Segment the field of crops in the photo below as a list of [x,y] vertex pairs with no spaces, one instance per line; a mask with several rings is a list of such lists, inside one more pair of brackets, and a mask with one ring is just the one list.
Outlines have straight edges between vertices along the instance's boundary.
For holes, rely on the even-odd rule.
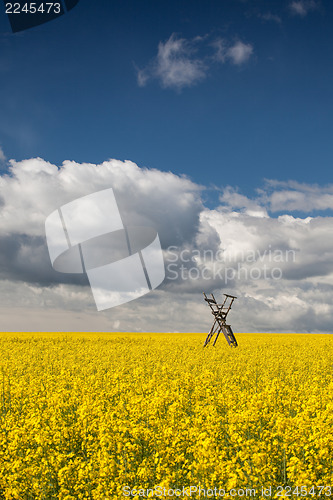
[[[183,487],[196,485],[207,489],[255,488],[260,499],[260,487],[292,486],[296,498],[295,487],[303,487],[303,495],[313,497],[310,490],[318,496],[319,486],[333,484],[333,337],[326,335],[288,335],[238,334],[239,348],[231,349],[222,337],[215,347],[202,348],[204,334],[52,334],[4,333],[0,335],[1,359],[0,497],[6,499],[113,499],[146,497],[146,490],[159,486],[160,490],[147,493],[152,497],[165,488],[166,495],[190,497]],[[192,489],[191,498],[199,498],[199,492]],[[128,493],[130,489],[138,490],[136,497]]]

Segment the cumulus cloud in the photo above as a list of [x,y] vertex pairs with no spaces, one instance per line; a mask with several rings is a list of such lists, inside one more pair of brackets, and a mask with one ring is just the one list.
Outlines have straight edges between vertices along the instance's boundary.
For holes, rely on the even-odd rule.
[[[333,219],[329,216],[310,215],[304,199],[314,208],[331,207],[332,186],[315,186],[293,182],[269,181],[251,198],[228,186],[221,194],[220,205],[211,210],[205,207],[201,198],[202,187],[185,177],[166,172],[141,168],[129,161],[110,160],[98,165],[66,161],[59,167],[39,158],[18,162],[12,161],[9,174],[0,176],[1,209],[0,214],[0,306],[4,329],[47,330],[76,330],[167,331],[206,331],[212,319],[202,300],[202,291],[215,293],[219,299],[223,292],[236,294],[239,298],[231,319],[235,331],[330,331],[333,319],[332,295],[333,289]],[[85,275],[67,275],[53,271],[48,255],[44,232],[45,218],[63,204],[90,193],[109,187],[113,188],[125,225],[147,225],[155,227],[161,237],[167,278],[160,287],[149,294],[128,304],[98,313]],[[289,193],[303,194],[301,198]],[[281,213],[274,217],[274,210]]]
[[211,261],[202,250],[196,262],[202,278],[211,277],[211,282],[203,278],[201,284],[202,289],[222,289],[231,291],[240,298],[240,307],[238,328],[243,331],[269,330],[284,331],[332,331],[330,322],[333,318],[332,302],[329,294],[333,285],[333,217],[309,217],[301,218],[286,214],[276,218],[253,215],[221,206],[215,210],[204,210],[201,215],[201,225],[215,230],[220,240],[220,251]]
[[[201,215],[202,220],[216,231],[221,241],[221,263],[234,265],[237,269],[239,263],[250,269],[254,263],[262,269],[265,264],[270,269],[276,266],[281,269],[284,280],[298,280],[311,279],[315,276],[325,276],[329,277],[333,271],[333,226],[331,217],[301,218],[286,214],[280,216],[276,218],[268,217],[259,217],[235,211],[225,210],[221,207],[215,210],[204,210]],[[251,278],[251,274],[238,275],[242,279]],[[239,279],[237,274],[234,279]]]
[[305,184],[293,181],[287,181],[283,182],[274,180],[266,180],[264,188],[258,189],[258,195],[252,199],[240,194],[235,188],[226,187],[219,199],[226,205],[233,208],[240,209],[248,214],[252,209],[252,215],[255,211],[258,216],[265,216],[268,210],[271,212],[295,212],[312,213],[316,211],[324,211],[333,210],[333,185],[328,185],[324,186]]
[[213,292],[220,298],[222,291],[238,296],[234,314],[235,320],[230,319],[238,331],[330,331],[333,314],[331,295],[333,284],[333,221],[331,217],[299,218],[286,214],[277,218],[257,216],[222,206],[214,210],[203,209],[200,219],[200,229],[194,246],[180,249],[177,261],[174,249],[172,256],[166,256],[167,269],[170,271],[164,289],[178,297],[181,293],[193,296],[191,303],[197,304],[202,291]]
[[247,214],[252,216],[263,217],[268,217],[267,210],[266,208],[256,201],[252,200],[241,194],[236,190],[229,186],[224,189],[223,193],[220,198],[220,201],[224,204],[232,208],[240,209]]
[[[163,88],[172,88],[178,90],[195,85],[206,78],[210,68],[214,62],[224,63],[228,61],[235,65],[241,65],[248,61],[253,53],[253,45],[245,43],[239,40],[232,44],[225,40],[219,39],[209,42],[207,37],[197,37],[191,40],[180,38],[173,33],[166,42],[160,42],[158,46],[158,51],[157,55],[154,59],[146,68],[138,70],[137,75],[138,85],[142,87],[146,85],[150,79],[154,79],[158,80]],[[214,51],[213,55],[206,55],[207,46],[213,47]]]
[[158,231],[163,248],[171,241],[178,245],[191,241],[196,233],[202,208],[200,196],[201,187],[195,184],[185,177],[178,176],[171,173],[139,168],[135,163],[128,161],[123,162],[115,160],[107,161],[100,165],[88,164],[79,164],[67,161],[59,168],[39,158],[19,162],[11,161],[10,175],[0,176],[0,196],[2,208],[0,214],[2,244],[0,251],[0,278],[54,284],[61,282],[82,284],[82,279],[55,272],[50,265],[45,242],[44,227],[46,216],[64,204],[83,196],[109,187],[113,188],[124,224],[128,226],[152,226]]
[[[202,188],[184,176],[178,176],[170,172],[163,172],[152,169],[139,168],[135,163],[128,161],[109,160],[99,165],[91,164],[79,164],[73,161],[65,161],[62,166],[58,167],[40,158],[36,158],[19,162],[11,161],[10,175],[0,176],[0,193],[3,205],[1,213],[1,232],[8,234],[24,234],[30,236],[43,236],[45,218],[54,210],[65,203],[77,198],[109,187],[113,188],[124,221],[130,225],[145,225],[148,219],[160,233],[162,241],[172,236],[178,243],[191,238],[195,232],[202,206],[200,192]],[[184,217],[177,217],[180,210]]]
[[295,0],[290,3],[289,7],[291,12],[295,15],[297,15],[301,17],[305,17],[309,12],[314,10],[318,8],[319,7],[318,3],[314,0]]
[[333,210],[333,185],[329,185],[323,186],[304,184],[293,181],[284,182],[271,180],[266,180],[266,198],[269,203],[270,210],[274,212],[289,210],[287,211],[300,211],[306,213],[310,213],[314,211],[318,211]]

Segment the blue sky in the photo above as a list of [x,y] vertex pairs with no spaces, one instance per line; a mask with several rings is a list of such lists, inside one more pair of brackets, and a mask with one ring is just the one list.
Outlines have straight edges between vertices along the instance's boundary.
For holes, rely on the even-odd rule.
[[[156,0],[142,1],[82,0],[66,15],[40,26],[13,34],[3,7],[0,11],[0,314],[3,330],[206,331],[210,323],[201,292],[231,293],[238,296],[235,331],[333,332],[333,184],[331,179],[333,106],[332,91],[333,2],[326,0]],[[136,225],[150,225],[159,233],[167,276],[160,287],[141,298],[98,314],[87,279],[54,271],[50,261],[45,236],[45,219],[65,203],[106,188],[113,188],[121,214]]]
[[[331,2],[253,1],[224,0],[216,1],[131,1],[81,0],[76,8],[61,18],[21,33],[10,34],[9,23],[2,8],[0,19],[0,65],[2,97],[0,107],[0,138],[2,149],[8,158],[21,159],[38,156],[59,165],[65,159],[98,163],[109,158],[129,159],[141,166],[186,174],[197,183],[239,186],[245,194],[259,186],[264,178],[324,184],[330,181],[329,173],[332,162],[332,46],[333,7]],[[137,71],[155,63],[159,44],[164,44],[173,36],[187,44],[183,57],[203,62],[202,77],[180,88],[176,86],[163,87],[161,80],[153,76],[144,87],[138,85]],[[252,48],[250,56],[243,63],[235,64],[230,58],[222,62],[213,61],[216,40],[222,40],[229,48],[240,42]]]

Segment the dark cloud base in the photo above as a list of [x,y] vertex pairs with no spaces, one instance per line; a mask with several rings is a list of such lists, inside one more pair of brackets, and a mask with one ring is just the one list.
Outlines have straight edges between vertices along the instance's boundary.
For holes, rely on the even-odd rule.
[[45,239],[41,237],[34,237],[21,234],[14,234],[3,238],[2,237],[0,251],[0,279],[4,280],[19,281],[43,286],[45,287],[60,284],[68,284],[80,286],[89,286],[88,278],[84,274],[61,273],[54,271],[51,264]]

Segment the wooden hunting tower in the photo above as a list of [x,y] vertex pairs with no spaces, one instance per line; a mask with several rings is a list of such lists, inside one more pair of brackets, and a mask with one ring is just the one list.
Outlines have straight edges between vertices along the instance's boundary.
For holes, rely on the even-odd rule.
[[232,347],[237,347],[238,344],[231,328],[231,326],[226,324],[226,319],[234,300],[238,297],[236,297],[228,294],[224,294],[225,298],[222,304],[218,304],[213,294],[210,294],[212,298],[206,297],[208,296],[203,292],[204,299],[208,304],[214,317],[214,322],[212,327],[206,339],[203,347],[206,347],[214,336],[216,334],[213,344],[214,347],[221,332],[222,331],[228,343]]

